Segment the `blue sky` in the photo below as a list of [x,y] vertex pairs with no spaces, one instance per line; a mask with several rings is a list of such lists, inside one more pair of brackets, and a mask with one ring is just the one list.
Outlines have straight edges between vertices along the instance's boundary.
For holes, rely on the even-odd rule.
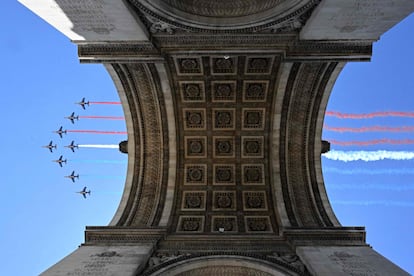
[[[0,46],[3,54],[1,72],[2,97],[0,115],[3,120],[0,141],[3,148],[0,170],[2,189],[0,200],[2,219],[0,223],[2,249],[0,253],[0,259],[5,260],[0,268],[0,275],[37,275],[74,250],[83,242],[85,225],[107,225],[115,212],[123,189],[126,170],[126,156],[113,149],[80,149],[75,154],[63,147],[73,140],[80,144],[116,144],[125,139],[126,135],[98,135],[69,133],[62,139],[52,132],[62,125],[66,129],[87,129],[125,131],[124,121],[82,119],[74,125],[64,118],[74,111],[81,116],[123,116],[121,105],[93,105],[84,110],[73,103],[84,97],[91,101],[119,101],[112,81],[101,64],[79,64],[76,47],[68,39],[17,2],[6,0],[0,10]],[[408,271],[414,274],[414,265],[411,259],[414,238],[411,234],[413,206],[414,192],[414,174],[407,173],[379,174],[381,169],[388,168],[404,168],[410,173],[414,167],[414,161],[340,162],[323,158],[325,183],[336,214],[344,226],[367,226],[367,241],[378,251]],[[374,47],[374,54],[372,63],[357,63],[347,65],[337,81],[327,109],[348,113],[362,113],[391,110],[400,111],[414,111],[414,84],[412,80],[414,57],[412,52],[414,20],[412,16],[383,36]],[[366,120],[347,120],[328,117],[325,122],[331,126],[355,126],[382,125],[393,126],[414,125],[414,118],[382,118]],[[383,138],[403,139],[412,137],[412,133],[367,133],[361,134],[339,133],[324,131],[324,139],[351,140],[365,140]],[[380,145],[365,147],[331,147],[338,150],[374,150],[381,149],[414,151],[414,145]],[[361,173],[345,174],[331,171],[336,169],[351,170],[356,168],[370,170],[379,173],[369,175]],[[74,192],[81,190],[85,185],[92,190],[92,195],[87,201]],[[61,153],[69,160],[67,166],[61,168],[50,160],[59,158]],[[79,182],[73,183],[62,176],[70,174],[73,170],[80,174]],[[42,147],[52,140],[58,144],[58,151],[51,153]],[[111,160],[119,163],[103,163],[98,160]]]

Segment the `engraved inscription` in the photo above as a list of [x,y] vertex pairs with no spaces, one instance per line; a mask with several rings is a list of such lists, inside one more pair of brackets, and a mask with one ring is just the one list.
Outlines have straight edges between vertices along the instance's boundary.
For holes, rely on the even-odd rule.
[[111,18],[104,13],[104,9],[105,1],[101,0],[84,0],[80,1],[72,0],[59,0],[57,5],[52,3],[51,8],[56,10],[56,12],[61,12],[62,9],[65,14],[71,21],[75,23],[73,29],[76,32],[83,32],[87,31],[102,35],[107,35],[116,29],[114,22]]
[[374,267],[371,266],[368,262],[356,255],[353,255],[343,251],[337,251],[330,255],[329,254],[329,259],[334,262],[341,266],[343,272],[348,275],[361,276],[375,276],[379,275]]

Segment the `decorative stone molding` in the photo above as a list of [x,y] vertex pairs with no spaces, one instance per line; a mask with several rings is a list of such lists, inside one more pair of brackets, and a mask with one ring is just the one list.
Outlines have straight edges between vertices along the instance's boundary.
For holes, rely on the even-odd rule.
[[304,275],[305,276],[310,275],[297,256],[293,254],[279,253],[274,252],[272,255],[242,253],[236,252],[226,253],[222,252],[198,253],[170,253],[156,252],[150,259],[145,270],[141,275],[143,276],[168,274],[171,275],[178,275],[182,276],[187,275],[216,275],[220,276],[235,275],[275,276],[283,276],[287,275],[294,276]]
[[[277,33],[299,31],[310,16],[314,8],[319,4],[320,0],[297,0],[293,1],[279,0],[262,0],[258,1],[246,0],[238,0],[227,3],[222,2],[201,0],[193,1],[148,1],[128,0],[132,4],[136,13],[143,22],[149,31],[155,34],[159,32],[171,34],[189,32],[230,33],[272,32]],[[172,9],[176,13],[170,13]],[[219,7],[214,9],[211,7]]]

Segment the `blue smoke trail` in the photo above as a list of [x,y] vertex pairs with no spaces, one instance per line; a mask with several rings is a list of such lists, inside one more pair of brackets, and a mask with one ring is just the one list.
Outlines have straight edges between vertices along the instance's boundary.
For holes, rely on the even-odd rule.
[[99,163],[116,164],[125,164],[128,162],[125,160],[107,160],[99,159],[95,160],[79,159],[72,159],[68,160],[71,162],[82,163]]
[[329,184],[331,185],[326,185],[327,189],[344,190],[379,190],[398,191],[409,191],[414,190],[414,186],[404,185],[394,185],[374,184]]
[[383,200],[373,201],[369,200],[365,201],[357,201],[337,200],[332,200],[331,203],[335,205],[335,204],[342,205],[351,205],[368,206],[383,205],[388,206],[407,207],[414,207],[414,202],[406,201],[391,201]]
[[323,167],[323,172],[328,173],[334,173],[347,175],[362,174],[370,175],[391,174],[395,174],[399,175],[408,174],[414,174],[414,169],[409,168],[391,169],[344,169],[332,167]]

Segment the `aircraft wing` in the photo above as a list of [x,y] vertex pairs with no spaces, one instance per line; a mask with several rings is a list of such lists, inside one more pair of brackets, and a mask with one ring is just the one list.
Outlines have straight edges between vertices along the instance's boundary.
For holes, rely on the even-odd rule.
[[49,147],[50,152],[53,152],[52,147]]
[[85,193],[82,194],[85,199],[87,198]]

